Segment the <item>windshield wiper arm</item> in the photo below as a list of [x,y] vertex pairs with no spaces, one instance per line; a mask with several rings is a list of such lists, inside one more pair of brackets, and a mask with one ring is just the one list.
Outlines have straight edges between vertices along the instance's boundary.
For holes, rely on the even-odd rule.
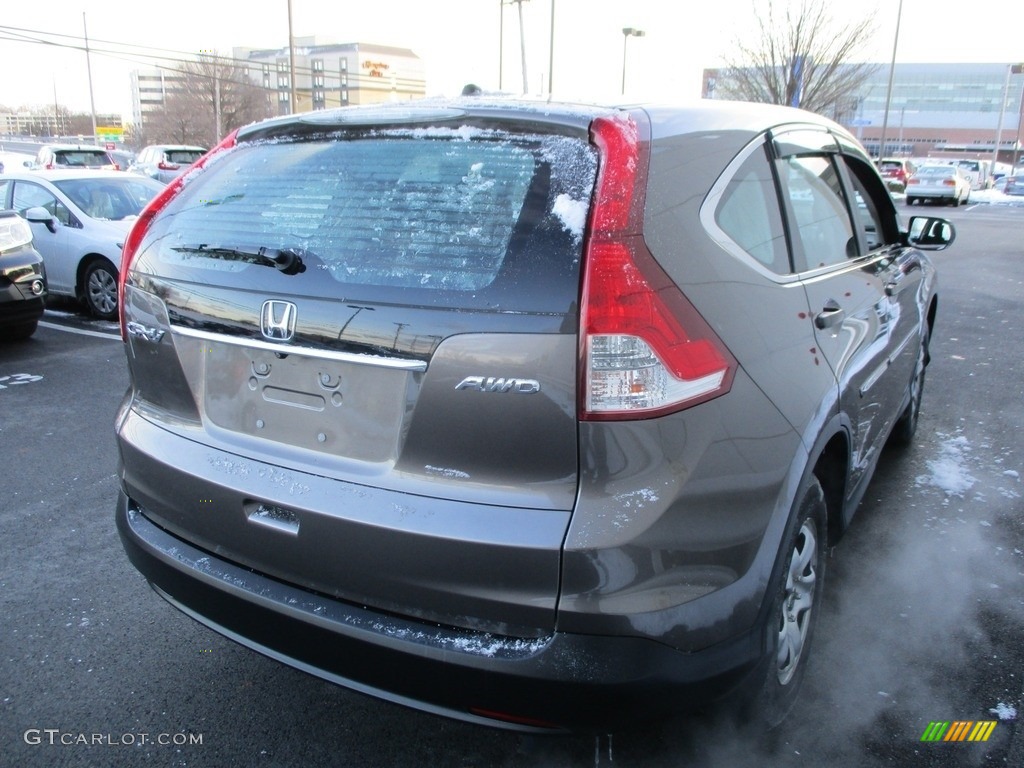
[[302,249],[293,249],[289,248],[279,249],[263,247],[232,247],[202,244],[172,247],[172,250],[183,253],[200,254],[211,258],[235,261],[273,267],[288,275],[304,272],[306,268],[302,257],[307,253]]

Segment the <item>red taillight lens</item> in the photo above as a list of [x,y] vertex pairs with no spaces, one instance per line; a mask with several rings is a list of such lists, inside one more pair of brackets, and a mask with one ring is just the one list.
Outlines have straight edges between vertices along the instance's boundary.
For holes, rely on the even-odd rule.
[[[118,278],[118,300],[122,341],[127,341],[124,306],[125,302],[125,287],[129,272],[143,238],[156,215],[173,199],[186,183],[187,173],[174,179],[157,195],[153,198],[141,212],[126,239],[122,253],[121,268]],[[238,130],[231,133],[216,146],[195,162],[194,169],[201,169],[213,155],[235,146]]]
[[179,164],[162,161],[158,162],[158,168],[161,170],[166,170],[168,171],[177,170],[181,169]]
[[955,180],[953,179],[946,179],[943,181],[943,185],[948,186],[955,186],[956,184]]
[[918,184],[920,183],[919,179],[913,177],[908,180],[907,184],[910,185]]
[[641,232],[647,167],[646,144],[641,141],[637,124],[628,118],[600,118],[593,123],[592,138],[602,154],[596,191],[590,214],[590,228],[586,248],[581,304],[581,348],[580,418],[584,420],[635,419],[671,413],[729,392],[736,365],[730,353],[648,251]]

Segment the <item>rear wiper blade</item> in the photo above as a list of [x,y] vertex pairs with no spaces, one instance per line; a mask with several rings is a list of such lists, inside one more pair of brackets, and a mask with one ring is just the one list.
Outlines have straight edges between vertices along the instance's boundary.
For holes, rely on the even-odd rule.
[[304,272],[306,268],[303,262],[303,257],[308,255],[304,249],[255,247],[236,247],[202,244],[171,247],[173,250],[181,253],[198,254],[211,258],[235,261],[273,267],[286,274],[296,274]]

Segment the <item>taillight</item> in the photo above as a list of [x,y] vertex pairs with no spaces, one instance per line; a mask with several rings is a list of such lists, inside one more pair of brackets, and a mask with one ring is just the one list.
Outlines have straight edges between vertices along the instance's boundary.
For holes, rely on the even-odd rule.
[[180,169],[180,165],[163,161],[158,162],[158,169],[168,171],[178,170]]
[[625,117],[601,117],[592,124],[592,139],[600,153],[600,168],[590,218],[581,292],[581,363],[579,415],[582,420],[634,419],[665,415],[729,392],[737,363],[722,342],[651,255],[642,235],[644,195],[647,171],[646,142],[640,138],[637,122]]
[[[188,173],[175,178],[157,195],[152,199],[140,213],[125,241],[122,253],[121,268],[118,278],[118,302],[122,341],[127,341],[125,313],[125,288],[127,277],[140,245],[154,218],[178,193],[187,181]],[[205,165],[211,157],[234,146],[238,131],[234,130],[216,146],[196,161],[193,168],[197,170]]]
[[920,182],[918,178],[913,177],[908,180],[907,184],[910,185],[919,184]]
[[956,184],[955,180],[953,179],[947,179],[943,180],[943,185],[948,186],[955,186]]

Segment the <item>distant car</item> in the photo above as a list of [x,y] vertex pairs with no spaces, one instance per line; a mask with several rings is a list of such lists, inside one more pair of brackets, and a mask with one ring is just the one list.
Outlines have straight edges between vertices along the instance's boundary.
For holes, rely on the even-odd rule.
[[133,163],[135,159],[135,154],[129,151],[123,150],[108,150],[108,154],[114,161],[117,167],[116,170],[127,171]]
[[33,234],[35,247],[45,260],[50,292],[79,299],[93,315],[105,319],[117,317],[117,281],[124,239],[141,210],[164,187],[153,180],[112,171],[64,170],[5,174],[0,180],[0,209],[16,211],[29,221]]
[[1000,184],[998,190],[1007,195],[1011,195],[1015,196],[1024,195],[1024,172],[1015,175],[1007,176],[1000,180]]
[[35,161],[35,167],[46,170],[67,169],[88,169],[117,170],[117,163],[104,149],[94,146],[68,145],[45,145],[39,149]]
[[32,230],[27,222],[13,211],[0,211],[0,341],[20,340],[30,337],[36,330],[39,319],[43,313],[46,294],[46,278],[43,260],[39,253],[34,250]]
[[971,192],[971,183],[959,166],[946,164],[922,166],[916,169],[914,173],[908,180],[906,191],[906,201],[909,206],[919,202],[933,201],[957,206],[968,203]]
[[134,173],[142,174],[166,184],[182,173],[207,151],[204,147],[185,145],[151,145],[146,147],[139,153],[130,169]]
[[908,178],[913,174],[916,167],[912,161],[906,158],[886,158],[875,162],[890,191],[905,192]]

